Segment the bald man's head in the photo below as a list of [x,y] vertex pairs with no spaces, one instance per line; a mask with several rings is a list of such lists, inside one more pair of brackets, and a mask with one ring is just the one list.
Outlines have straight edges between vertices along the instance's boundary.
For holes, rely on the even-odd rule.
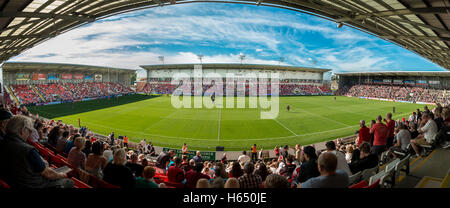
[[330,152],[326,152],[319,155],[318,161],[319,171],[322,173],[320,174],[327,173],[333,173],[336,171],[337,163],[337,158],[335,154]]

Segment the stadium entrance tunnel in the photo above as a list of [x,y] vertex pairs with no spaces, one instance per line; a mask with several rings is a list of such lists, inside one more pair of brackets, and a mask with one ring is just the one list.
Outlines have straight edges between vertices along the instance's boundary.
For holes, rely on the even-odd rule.
[[412,0],[391,0],[388,4],[383,0],[375,0],[368,2],[356,1],[351,4],[344,1],[331,1],[319,0],[303,1],[281,0],[154,0],[128,0],[118,1],[102,0],[68,1],[63,2],[55,0],[44,1],[32,0],[16,0],[12,1],[0,1],[0,41],[2,45],[1,49],[0,62],[3,62],[44,41],[86,24],[116,15],[149,8],[190,3],[227,3],[275,7],[294,11],[316,16],[337,23],[337,27],[340,28],[345,25],[378,37],[407,49],[449,70],[450,64],[448,57],[450,49],[448,6],[441,2],[434,2],[430,0],[423,0],[419,2]]

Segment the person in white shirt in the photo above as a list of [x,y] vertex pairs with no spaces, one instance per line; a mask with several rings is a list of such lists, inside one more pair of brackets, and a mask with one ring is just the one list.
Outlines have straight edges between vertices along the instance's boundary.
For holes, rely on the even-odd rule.
[[241,164],[244,163],[244,164],[251,161],[251,159],[248,155],[247,157],[246,151],[243,151],[241,157],[240,155],[237,161]]
[[422,127],[417,131],[421,134],[415,139],[412,139],[410,143],[414,150],[416,154],[418,157],[420,152],[419,147],[421,145],[428,145],[432,144],[438,132],[438,128],[437,125],[434,120],[432,120],[430,115],[429,114],[429,113],[424,112],[422,115],[422,121],[420,126]]
[[346,175],[352,175],[351,171],[346,160],[344,153],[341,152],[336,150],[336,145],[334,141],[328,141],[326,144],[327,152],[330,152],[336,155],[337,159],[337,170],[342,170],[348,174]]
[[416,112],[413,112],[411,116],[410,114],[410,117],[408,119],[409,122],[416,122],[417,118],[415,117],[417,117]]

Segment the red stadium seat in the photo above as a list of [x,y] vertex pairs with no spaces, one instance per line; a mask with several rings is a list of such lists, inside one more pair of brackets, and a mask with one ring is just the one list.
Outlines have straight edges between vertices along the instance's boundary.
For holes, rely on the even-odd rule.
[[168,187],[170,186],[176,188],[183,188],[186,186],[182,183],[177,183],[166,181],[168,182],[164,182],[164,185],[165,183]]
[[91,185],[96,188],[119,188],[121,187],[108,183],[105,181],[94,176],[90,175],[90,185]]
[[7,183],[0,179],[0,188],[11,188]]
[[363,187],[364,188],[380,188],[379,184],[380,180],[379,178],[377,181],[370,185]]
[[365,188],[368,184],[366,183],[368,182],[364,180],[360,182],[349,187],[350,188]]
[[74,188],[92,188],[92,187],[75,178],[73,177],[71,178],[74,183]]

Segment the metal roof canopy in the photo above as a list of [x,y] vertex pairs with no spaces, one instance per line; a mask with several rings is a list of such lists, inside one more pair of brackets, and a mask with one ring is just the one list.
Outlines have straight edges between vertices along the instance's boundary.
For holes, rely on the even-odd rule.
[[446,71],[437,71],[433,72],[427,71],[382,71],[378,72],[359,72],[341,73],[337,73],[335,74],[343,77],[358,76],[366,77],[369,76],[405,76],[416,77],[414,76],[423,77],[450,77],[450,72]]
[[135,73],[136,70],[125,69],[115,68],[96,66],[83,65],[71,64],[49,63],[24,62],[6,62],[2,67],[4,72],[51,72],[60,71],[83,72],[98,73],[100,72],[107,73],[108,71],[112,73]]
[[178,69],[185,70],[190,69],[194,70],[194,65],[202,65],[202,69],[244,69],[265,70],[276,70],[295,71],[312,72],[316,72],[322,73],[332,71],[329,69],[321,69],[317,68],[299,67],[290,66],[276,65],[268,65],[246,64],[225,64],[215,63],[213,64],[181,64],[159,65],[144,65],[140,67],[146,70],[157,70]]
[[50,38],[85,24],[114,15],[137,10],[172,4],[179,4],[201,2],[232,3],[267,6],[282,8],[318,16],[327,20],[334,21],[379,37],[405,48],[445,68],[450,71],[450,0],[445,0],[0,0],[0,62],[5,61],[29,48]]

